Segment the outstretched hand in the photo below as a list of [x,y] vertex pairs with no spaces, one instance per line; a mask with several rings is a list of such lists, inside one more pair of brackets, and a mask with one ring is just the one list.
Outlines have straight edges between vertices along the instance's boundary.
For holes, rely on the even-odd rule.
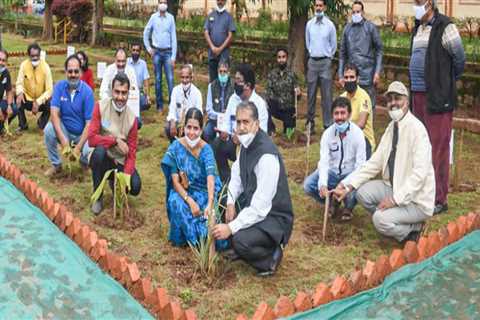
[[224,240],[229,238],[232,234],[232,232],[228,224],[218,224],[213,227],[212,232],[213,237],[217,240]]

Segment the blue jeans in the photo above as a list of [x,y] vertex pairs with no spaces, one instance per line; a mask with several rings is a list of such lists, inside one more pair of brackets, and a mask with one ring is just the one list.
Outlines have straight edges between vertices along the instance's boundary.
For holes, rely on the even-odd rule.
[[[7,113],[7,109],[8,105],[6,100],[1,100],[0,103],[0,110],[3,114],[5,120],[6,119]],[[9,124],[15,118],[18,113],[18,109],[15,104],[14,102],[11,106],[12,111],[12,115],[8,118]],[[0,132],[3,128],[3,121],[0,125]]]
[[207,123],[204,128],[203,131],[203,138],[206,142],[210,144],[214,140],[216,136],[216,132],[214,129],[217,125],[217,120],[209,119],[208,119]]
[[144,111],[148,109],[147,106],[147,102],[146,95],[144,93],[140,93],[140,111]]
[[162,66],[165,72],[170,100],[171,93],[173,89],[173,78],[174,80],[173,68],[171,62],[171,51],[167,51],[161,52],[156,50],[153,56],[153,61],[155,77],[155,89],[157,110],[163,110],[163,104],[162,81]]
[[[325,202],[325,198],[320,197],[318,187],[319,173],[318,169],[307,177],[304,182],[304,190],[306,194],[312,197],[317,201],[323,203]],[[332,190],[350,173],[339,175],[329,170],[328,174],[328,178],[327,185],[328,190]],[[353,209],[356,204],[356,197],[355,199],[356,189],[348,194],[344,201],[345,208],[349,209]]]
[[[61,165],[61,159],[59,155],[57,147],[59,143],[54,126],[49,121],[44,130],[44,138],[45,144],[47,148],[48,157],[53,166],[57,167]],[[69,133],[62,123],[60,122],[61,129],[63,133],[70,143],[72,140],[75,144],[79,142],[81,135],[76,135]],[[81,164],[88,165],[88,156],[90,149],[87,140],[82,149],[80,160]]]

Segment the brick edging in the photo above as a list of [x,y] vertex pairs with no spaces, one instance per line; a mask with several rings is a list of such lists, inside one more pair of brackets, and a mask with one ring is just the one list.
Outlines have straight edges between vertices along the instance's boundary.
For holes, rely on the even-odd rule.
[[[422,236],[417,242],[407,241],[403,249],[393,249],[390,256],[382,255],[375,262],[367,260],[363,269],[354,271],[348,276],[337,275],[330,285],[319,283],[311,295],[303,291],[299,291],[293,302],[286,296],[280,296],[273,308],[265,302],[260,303],[251,320],[271,320],[292,315],[312,309],[335,300],[345,298],[380,285],[388,275],[407,264],[420,262],[434,255],[443,248],[456,241],[473,231],[480,228],[480,213],[471,212],[459,217],[454,221],[449,222],[447,226],[442,227],[438,231],[429,233],[428,236]],[[239,314],[235,320],[246,320],[250,319],[244,314]]]
[[[57,49],[50,49],[46,50],[47,55],[58,55],[65,54],[67,53],[67,49],[59,48]],[[11,57],[18,57],[27,56],[27,52],[25,51],[10,51],[12,52],[8,52],[8,56]]]
[[108,248],[107,240],[99,237],[97,233],[84,223],[63,205],[52,198],[32,180],[28,178],[13,164],[6,159],[4,155],[0,153],[0,175],[13,183],[17,188],[23,192],[28,200],[36,206],[70,238],[95,262],[107,273],[116,280],[138,301],[149,310],[151,314],[162,320],[196,320],[197,317],[193,309],[184,310],[176,299],[168,295],[166,289],[161,287],[153,288],[150,278],[142,275],[136,264],[127,257],[118,255]]

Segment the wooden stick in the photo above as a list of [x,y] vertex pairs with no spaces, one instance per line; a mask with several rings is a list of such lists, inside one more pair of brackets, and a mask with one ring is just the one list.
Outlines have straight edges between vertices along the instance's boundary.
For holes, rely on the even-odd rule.
[[310,145],[311,127],[311,122],[309,122],[307,128],[307,135],[306,152],[306,166],[305,164],[306,169],[305,174],[305,178],[308,176],[309,172],[309,151]]
[[116,176],[117,170],[115,170],[114,173],[114,180],[113,197],[113,213],[114,219],[115,221],[117,217],[116,212],[116,207],[117,203],[116,194],[117,185]]
[[463,151],[464,131],[466,131],[462,129],[458,129],[460,132],[459,142],[454,146],[454,168],[453,189],[458,191],[460,182],[461,162],[461,155]]
[[325,206],[323,223],[322,236],[322,240],[325,241],[326,236],[326,232],[328,216],[328,211],[330,203],[330,192],[327,192],[326,198],[325,201]]

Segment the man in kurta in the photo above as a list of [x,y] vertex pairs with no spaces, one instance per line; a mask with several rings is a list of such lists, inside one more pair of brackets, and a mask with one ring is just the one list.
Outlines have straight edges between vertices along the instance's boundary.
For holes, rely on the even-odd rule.
[[[234,163],[232,167],[231,179],[228,186],[228,196],[226,214],[226,223],[216,225],[213,230],[213,236],[218,240],[230,238],[234,253],[257,270],[259,276],[267,276],[272,275],[277,271],[283,256],[283,250],[291,235],[293,223],[293,210],[285,167],[280,153],[265,131],[260,129],[258,112],[253,102],[241,102],[236,109],[236,124],[238,137],[241,147],[238,159]],[[241,209],[238,215],[234,206],[237,201]]]
[[[88,135],[88,143],[90,147],[94,148],[90,155],[89,164],[92,170],[93,190],[97,190],[106,172],[111,169],[116,169],[123,174],[129,188],[129,193],[135,196],[140,193],[141,185],[140,177],[135,167],[137,144],[137,119],[135,115],[127,105],[130,83],[128,77],[124,74],[118,74],[113,78],[112,87],[112,98],[107,98],[97,103],[94,109]],[[92,212],[97,216],[103,209],[102,197],[92,204]]]

